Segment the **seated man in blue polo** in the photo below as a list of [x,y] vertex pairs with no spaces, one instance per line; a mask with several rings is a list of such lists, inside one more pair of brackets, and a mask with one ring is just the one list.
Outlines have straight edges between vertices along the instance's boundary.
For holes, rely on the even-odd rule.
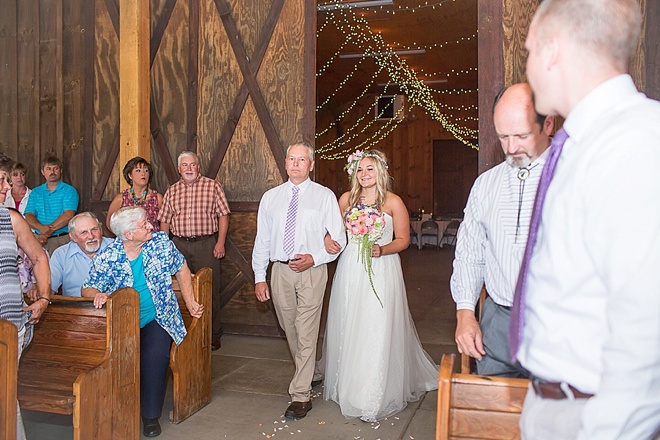
[[69,237],[71,241],[67,244],[58,248],[54,251],[50,260],[51,278],[51,289],[55,294],[62,287],[62,295],[69,296],[81,296],[81,287],[84,281],[88,276],[92,261],[97,252],[112,243],[111,239],[102,236],[102,227],[97,217],[92,212],[82,212],[71,219],[68,224]]
[[35,188],[31,193],[25,211],[25,217],[28,223],[38,235],[37,239],[48,251],[51,255],[55,249],[69,241],[67,224],[76,213],[78,206],[79,197],[75,188],[61,181],[63,165],[59,158],[52,156],[48,156],[41,161],[41,174],[47,179],[45,183]]

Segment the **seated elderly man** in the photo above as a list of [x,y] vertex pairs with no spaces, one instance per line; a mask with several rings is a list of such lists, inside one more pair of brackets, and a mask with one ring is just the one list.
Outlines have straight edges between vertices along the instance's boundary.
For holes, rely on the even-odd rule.
[[150,438],[161,434],[159,422],[165,395],[171,343],[180,344],[187,333],[172,285],[172,275],[176,276],[187,308],[193,317],[200,318],[205,308],[194,300],[191,273],[183,256],[164,232],[152,232],[153,227],[142,207],[133,206],[119,209],[111,216],[110,227],[118,238],[95,256],[87,281],[83,283],[82,296],[94,298],[94,305],[100,309],[107,300],[107,296],[116,290],[125,287],[133,287],[140,295],[140,401],[144,435]]
[[97,217],[92,212],[83,212],[73,217],[68,224],[69,237],[71,241],[67,244],[58,248],[54,251],[50,261],[51,277],[51,289],[56,294],[61,286],[63,296],[81,296],[81,287],[89,273],[93,258],[99,250],[103,249],[110,244],[113,240],[102,236],[102,226]]

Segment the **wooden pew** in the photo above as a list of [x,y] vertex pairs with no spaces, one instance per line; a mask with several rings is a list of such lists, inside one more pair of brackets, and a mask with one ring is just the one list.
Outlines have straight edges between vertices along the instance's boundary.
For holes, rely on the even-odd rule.
[[17,393],[17,378],[18,350],[17,346],[18,338],[18,332],[16,326],[12,323],[6,320],[0,319],[0,440],[16,440],[16,427],[17,409],[16,405]]
[[18,398],[22,409],[72,415],[74,440],[110,440],[115,439],[136,440],[140,439],[139,376],[139,296],[133,289],[123,288],[109,295],[106,305],[100,309],[95,308],[91,299],[55,296],[35,329],[33,341],[23,353],[18,374]]
[[503,378],[455,373],[456,356],[452,354],[444,354],[441,363],[439,379],[437,421],[436,426],[436,440],[480,439],[487,440],[520,439],[519,420],[529,381],[525,379]]
[[179,423],[211,402],[211,337],[212,315],[212,271],[208,268],[202,268],[193,277],[193,290],[196,301],[206,307],[201,318],[192,318],[189,313],[181,297],[178,282],[173,277],[173,286],[179,300],[180,309],[186,325],[187,335],[179,346],[173,344],[170,356],[170,368],[172,372],[173,384],[173,409],[170,413],[170,422]]

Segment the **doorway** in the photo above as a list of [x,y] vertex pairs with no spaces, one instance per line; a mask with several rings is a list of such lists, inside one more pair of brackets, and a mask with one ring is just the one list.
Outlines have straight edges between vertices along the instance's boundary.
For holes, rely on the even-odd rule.
[[463,212],[472,186],[478,175],[478,151],[457,140],[434,140],[433,145],[433,185],[434,191],[433,210],[434,216],[449,217],[463,217]]

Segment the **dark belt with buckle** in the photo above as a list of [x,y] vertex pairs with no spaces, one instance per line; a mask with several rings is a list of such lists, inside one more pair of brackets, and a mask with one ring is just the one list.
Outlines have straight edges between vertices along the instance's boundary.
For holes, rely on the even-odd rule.
[[587,399],[593,397],[593,394],[585,393],[580,391],[576,388],[569,384],[564,384],[563,387],[561,382],[546,382],[537,378],[532,378],[531,381],[533,389],[538,396],[546,399],[561,400],[570,398],[565,389],[572,393],[574,399]]
[[282,260],[273,260],[274,263],[288,264],[293,261],[297,261],[301,259],[299,258],[294,258],[296,259]]
[[189,242],[195,242],[203,240],[213,236],[216,234],[211,234],[209,235],[205,235],[188,237],[178,236],[174,235],[175,238]]
[[52,235],[48,238],[55,238],[60,237],[66,235],[68,235],[68,232],[63,232],[58,234]]

